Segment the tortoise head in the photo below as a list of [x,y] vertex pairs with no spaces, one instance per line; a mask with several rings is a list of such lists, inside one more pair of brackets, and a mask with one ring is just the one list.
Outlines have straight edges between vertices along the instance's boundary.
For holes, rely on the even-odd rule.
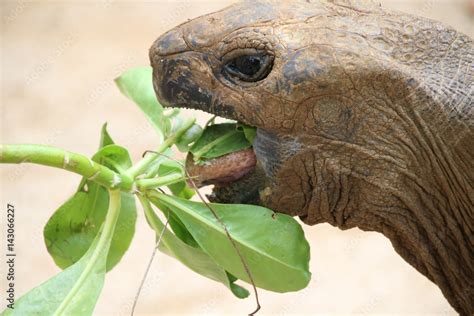
[[[154,87],[160,102],[165,106],[193,108],[258,127],[254,148],[265,178],[259,189],[263,204],[280,212],[302,216],[307,223],[329,222],[342,227],[354,227],[353,217],[365,216],[358,211],[378,205],[399,205],[407,172],[424,160],[412,156],[419,139],[412,137],[419,130],[416,115],[423,112],[424,120],[431,122],[438,118],[442,123],[447,120],[442,111],[426,105],[429,97],[424,87],[428,74],[424,72],[426,54],[434,54],[431,44],[439,50],[442,41],[449,43],[456,37],[456,32],[447,32],[433,43],[420,39],[417,34],[439,26],[405,15],[388,13],[366,2],[328,1],[270,1],[261,0],[235,4],[221,11],[181,24],[157,39],[150,50],[151,63],[154,70]],[[418,42],[424,49],[412,49],[408,44]]]
[[[321,95],[342,89],[336,68],[340,72],[341,68],[333,55],[335,48],[331,46],[339,41],[345,35],[331,29],[332,25],[339,31],[330,18],[338,7],[323,1],[312,3],[304,1],[289,2],[279,1],[250,1],[236,4],[216,13],[206,15],[178,26],[157,39],[150,50],[150,57],[154,72],[154,83],[158,98],[163,105],[168,106],[193,108],[240,121],[270,131],[291,133],[301,128],[295,124],[301,122],[297,112],[303,102],[310,96]],[[355,46],[351,51],[357,51]]]

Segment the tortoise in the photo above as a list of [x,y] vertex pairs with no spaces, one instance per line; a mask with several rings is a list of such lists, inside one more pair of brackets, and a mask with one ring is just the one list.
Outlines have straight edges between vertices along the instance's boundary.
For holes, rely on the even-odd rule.
[[442,23],[403,13],[385,10],[378,5],[367,1],[317,0],[279,1],[260,0],[241,2],[219,11],[181,24],[158,38],[149,50],[157,99],[165,106],[197,109],[257,127],[257,135],[253,148],[258,161],[255,172],[214,192],[214,199],[221,202],[256,203],[299,218],[307,224],[329,223],[342,229],[358,228],[385,234],[401,257],[437,285],[456,311],[463,315],[474,314],[474,246],[473,221],[474,217],[473,40]]

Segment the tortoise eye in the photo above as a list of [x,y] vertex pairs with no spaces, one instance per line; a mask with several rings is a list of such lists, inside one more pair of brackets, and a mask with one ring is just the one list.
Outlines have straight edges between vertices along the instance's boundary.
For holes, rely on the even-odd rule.
[[225,64],[223,70],[224,74],[228,77],[242,81],[247,82],[256,82],[261,80],[265,78],[270,72],[272,68],[273,64],[273,56],[267,53],[263,52],[259,52],[257,53],[240,55],[229,60]]

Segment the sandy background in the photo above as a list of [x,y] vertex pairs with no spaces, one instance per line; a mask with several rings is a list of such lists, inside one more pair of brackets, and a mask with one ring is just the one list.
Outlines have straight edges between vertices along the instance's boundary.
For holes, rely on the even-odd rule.
[[[97,146],[101,124],[108,120],[110,133],[118,143],[130,148],[135,160],[144,150],[155,148],[157,140],[144,117],[113,85],[112,79],[129,67],[148,64],[147,49],[158,35],[182,21],[222,8],[231,1],[92,1],[40,1],[28,2],[1,0],[1,143],[44,143],[92,155]],[[395,252],[387,239],[377,233],[364,233],[356,229],[344,232],[327,225],[305,228],[311,246],[313,281],[303,292],[282,295],[260,290],[262,314],[376,314],[381,313],[446,315],[454,313],[437,287],[403,261]],[[42,240],[42,229],[51,214],[76,188],[80,177],[58,170],[28,165],[16,166],[1,166],[2,240],[0,247],[4,251],[6,202],[16,206],[17,295],[23,294],[32,287],[44,281],[59,271],[47,253]],[[171,314],[244,314],[254,307],[253,299],[237,300],[222,286],[197,275],[161,253],[155,261],[139,302],[136,315]],[[95,315],[127,315],[154,244],[154,236],[146,224],[140,209],[135,235],[131,248],[117,267],[107,276],[105,288],[95,311]],[[474,31],[473,19],[469,15],[467,1],[442,0],[396,1],[381,1],[386,6],[441,20],[472,36]],[[1,309],[4,309],[5,265],[1,263]]]

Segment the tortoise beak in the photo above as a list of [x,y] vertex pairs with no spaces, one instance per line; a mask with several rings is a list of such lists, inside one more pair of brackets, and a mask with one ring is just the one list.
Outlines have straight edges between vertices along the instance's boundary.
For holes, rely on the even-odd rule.
[[186,44],[178,28],[165,33],[156,40],[150,49],[150,59],[153,70],[153,82],[155,91],[158,99],[161,104],[168,107],[181,107],[208,110],[212,99],[210,90],[204,83],[210,81],[208,77],[212,76],[208,64],[204,59],[204,55],[190,50]]
[[161,104],[168,107],[184,107],[205,110],[209,108],[212,100],[212,96],[208,89],[196,83],[200,81],[195,78],[195,74],[203,75],[194,69],[202,68],[202,61],[198,53],[190,52],[185,52],[175,55],[171,55],[167,57],[160,57],[156,58],[152,61],[153,73],[153,84],[158,99]]

